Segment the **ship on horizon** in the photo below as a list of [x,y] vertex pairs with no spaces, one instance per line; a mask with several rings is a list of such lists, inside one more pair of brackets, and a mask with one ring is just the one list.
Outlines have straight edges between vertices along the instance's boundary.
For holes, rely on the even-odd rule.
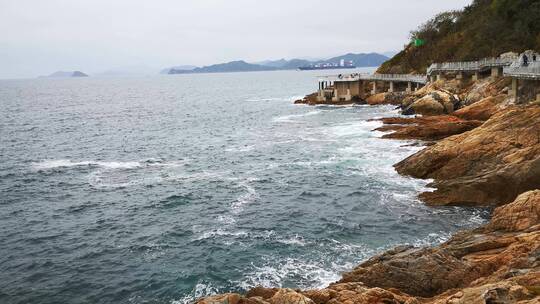
[[339,64],[331,63],[322,63],[314,64],[307,66],[299,67],[298,69],[302,71],[305,70],[316,70],[337,69],[351,69],[356,68],[352,61],[346,61],[342,59]]

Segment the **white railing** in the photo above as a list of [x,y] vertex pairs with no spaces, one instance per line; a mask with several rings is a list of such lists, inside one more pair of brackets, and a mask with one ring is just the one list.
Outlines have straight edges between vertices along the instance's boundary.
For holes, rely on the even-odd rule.
[[356,74],[335,75],[323,76],[319,76],[320,80],[341,81],[356,81],[360,80],[377,81],[384,81],[407,82],[419,83],[423,84],[427,83],[427,77],[424,75],[397,74],[366,74],[354,73]]
[[502,73],[506,76],[521,78],[534,79],[540,79],[540,65],[538,64],[532,65],[532,64],[528,66],[515,66],[505,67]]
[[486,58],[478,61],[460,62],[455,62],[435,63],[430,66],[427,70],[427,75],[431,75],[433,72],[440,71],[481,71],[485,69],[496,67],[503,67],[511,65],[517,58],[508,57],[510,58]]

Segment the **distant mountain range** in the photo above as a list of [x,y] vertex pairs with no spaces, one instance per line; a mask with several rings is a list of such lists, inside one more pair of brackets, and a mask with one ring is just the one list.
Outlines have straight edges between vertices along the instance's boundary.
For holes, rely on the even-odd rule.
[[320,64],[332,64],[337,65],[343,60],[347,62],[352,62],[357,67],[377,67],[390,58],[386,56],[376,53],[364,53],[356,54],[351,53],[323,60],[312,61],[304,59],[294,59],[288,60],[284,59],[274,60],[268,60],[256,63],[248,63],[241,60],[201,67],[185,66],[181,66],[168,68],[161,71],[162,74],[178,74],[201,73],[239,72],[262,71],[287,70],[293,70],[302,67]]
[[82,72],[78,71],[58,71],[46,76],[40,76],[40,78],[61,78],[80,77],[88,77],[88,75]]

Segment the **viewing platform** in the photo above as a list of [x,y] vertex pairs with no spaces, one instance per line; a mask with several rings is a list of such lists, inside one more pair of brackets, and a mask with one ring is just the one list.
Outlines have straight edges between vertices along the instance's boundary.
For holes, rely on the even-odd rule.
[[324,76],[319,76],[319,87],[317,99],[320,101],[330,100],[335,102],[350,101],[356,98],[365,98],[366,92],[365,86],[368,82],[372,85],[371,94],[378,94],[378,87],[377,83],[383,83],[383,87],[388,87],[388,92],[395,92],[398,83],[406,84],[405,91],[409,92],[413,91],[413,84],[415,85],[414,90],[419,88],[428,82],[428,78],[424,75],[398,74],[372,74],[355,73],[351,74],[344,74]]

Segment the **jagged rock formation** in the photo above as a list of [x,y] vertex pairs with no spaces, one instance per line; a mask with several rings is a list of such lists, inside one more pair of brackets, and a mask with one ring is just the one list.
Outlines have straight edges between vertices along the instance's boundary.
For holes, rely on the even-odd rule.
[[419,178],[431,178],[436,180],[431,186],[436,187],[436,191],[421,194],[421,198],[429,204],[436,205],[499,205],[512,200],[520,193],[533,189],[540,189],[540,106],[512,106],[495,114],[481,126],[469,132],[447,138],[398,163],[395,167],[399,173]]

